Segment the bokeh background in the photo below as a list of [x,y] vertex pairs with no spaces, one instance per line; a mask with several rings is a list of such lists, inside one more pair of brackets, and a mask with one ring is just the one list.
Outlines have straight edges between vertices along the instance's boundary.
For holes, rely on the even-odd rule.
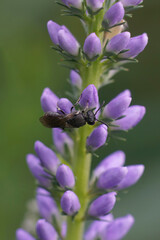
[[[26,165],[25,156],[28,152],[33,152],[33,147],[34,141],[39,139],[49,146],[53,143],[50,130],[42,127],[38,120],[42,113],[39,100],[43,89],[47,86],[51,88],[59,97],[65,96],[65,90],[70,88],[66,80],[69,74],[68,70],[61,68],[58,64],[60,57],[50,48],[51,42],[46,29],[46,22],[50,19],[56,21],[60,24],[66,24],[76,36],[78,40],[82,43],[84,39],[84,35],[82,27],[77,19],[68,17],[60,17],[60,8],[54,2],[54,0],[30,0],[26,1],[22,0],[1,0],[0,7],[0,125],[0,157],[1,155],[0,167],[0,239],[5,240],[10,240],[15,238],[15,231],[20,225],[24,215],[27,201],[34,196],[35,185],[34,180],[29,171]],[[115,216],[120,216],[129,213],[133,214],[136,219],[135,225],[125,239],[156,240],[160,239],[160,153],[160,136],[159,132],[160,128],[160,66],[160,46],[159,40],[160,36],[159,26],[160,18],[160,0],[145,0],[145,8],[134,13],[134,18],[129,21],[130,31],[132,32],[132,36],[147,32],[149,36],[149,44],[145,51],[138,57],[139,64],[129,64],[130,72],[120,72],[115,78],[115,84],[111,84],[100,91],[100,97],[107,101],[124,89],[131,89],[133,97],[133,103],[138,104],[145,105],[147,109],[147,113],[143,121],[133,130],[126,135],[127,139],[126,143],[118,141],[111,141],[109,147],[100,151],[100,159],[94,159],[94,165],[103,157],[115,150],[121,149],[125,151],[127,156],[127,164],[137,164],[142,163],[146,166],[145,174],[138,184],[129,189],[127,194],[122,193],[119,201],[114,210]]]

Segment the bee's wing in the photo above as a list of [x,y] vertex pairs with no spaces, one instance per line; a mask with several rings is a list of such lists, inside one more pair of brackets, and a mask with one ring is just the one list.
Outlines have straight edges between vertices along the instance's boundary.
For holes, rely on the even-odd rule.
[[65,128],[70,128],[73,126],[68,125],[67,120],[71,117],[72,113],[70,114],[65,114],[63,115],[58,113],[52,112],[46,112],[41,118],[40,116],[40,121],[45,127],[52,128],[60,128],[64,129]]

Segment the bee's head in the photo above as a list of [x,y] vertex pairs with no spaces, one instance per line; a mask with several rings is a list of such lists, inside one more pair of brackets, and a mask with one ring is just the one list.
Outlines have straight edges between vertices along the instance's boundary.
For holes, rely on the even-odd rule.
[[86,110],[84,117],[86,122],[90,125],[94,125],[96,120],[95,118],[95,114],[94,114],[93,110],[88,110],[87,112]]

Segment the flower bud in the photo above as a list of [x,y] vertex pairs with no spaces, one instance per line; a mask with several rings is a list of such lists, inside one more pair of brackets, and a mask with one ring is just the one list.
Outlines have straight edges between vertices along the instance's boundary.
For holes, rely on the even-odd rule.
[[36,154],[37,154],[41,162],[41,163],[43,166],[54,174],[56,173],[57,168],[60,163],[60,162],[56,155],[51,149],[46,146],[41,142],[40,141],[36,141],[34,146]]
[[83,50],[85,54],[86,54],[89,59],[92,59],[97,56],[101,54],[101,42],[100,40],[95,33],[91,33],[85,40]]
[[52,134],[53,132],[53,141],[56,148],[59,152],[60,153],[63,155],[65,154],[65,148],[67,147],[71,155],[73,154],[73,145],[74,145],[73,141],[69,136],[67,133],[63,132],[63,130],[59,128],[54,128]]
[[58,209],[56,204],[54,200],[51,196],[49,192],[42,188],[38,188],[37,191],[37,193],[36,198],[39,211],[41,217],[45,219],[50,222],[52,221],[52,217],[58,215]]
[[75,180],[74,175],[72,171],[67,165],[63,164],[59,166],[56,173],[56,178],[58,182],[62,188],[73,188],[75,184]]
[[104,16],[104,21],[105,19],[108,23],[110,28],[112,26],[113,26],[117,24],[123,19],[125,11],[124,12],[124,8],[121,2],[118,2],[116,3],[110,7],[108,11],[106,12]]
[[87,86],[88,87],[84,89],[81,95],[79,103],[83,108],[88,108],[92,109],[93,108],[97,108],[99,106],[99,102],[98,93],[96,87],[92,84],[91,84]]
[[116,192],[111,192],[106,194],[105,194],[99,197],[91,203],[90,207],[89,208],[88,213],[90,216],[97,217],[105,215],[109,213],[113,208],[115,204],[116,200]]
[[63,238],[65,238],[67,233],[67,223],[65,222],[63,222],[61,228],[61,234]]
[[91,223],[89,227],[85,233],[84,238],[84,240],[93,240],[101,238],[101,236],[104,230],[107,226],[113,219],[113,215],[111,214],[109,214],[100,218],[100,221],[94,221]]
[[72,85],[77,87],[77,88],[81,89],[82,85],[82,81],[81,77],[76,71],[72,70],[70,72],[70,80]]
[[16,240],[37,240],[35,238],[26,231],[20,228],[21,229],[17,229],[16,234]]
[[107,126],[103,124],[99,126],[93,130],[93,131],[87,139],[87,146],[88,150],[94,151],[105,144],[107,137],[108,133],[107,128]]
[[124,116],[126,116],[121,119],[113,121],[112,124],[118,126],[116,127],[111,127],[112,130],[128,130],[132,128],[138,124],[142,119],[144,117],[146,110],[144,106],[134,105],[128,108],[127,109],[123,114]]
[[32,154],[28,154],[26,158],[27,164],[32,174],[38,181],[41,185],[46,187],[50,187],[51,183],[50,179],[48,179],[52,177],[51,176],[45,172],[40,164],[40,160],[35,156]]
[[104,0],[86,0],[87,6],[94,12],[98,11],[99,9],[103,7]]
[[112,168],[106,171],[102,174],[100,176],[97,183],[97,187],[101,189],[111,189],[117,186],[125,177],[128,171],[127,167],[119,167],[117,168]]
[[134,37],[130,38],[130,39],[127,46],[126,45],[126,49],[129,49],[129,51],[125,52],[120,54],[119,57],[124,58],[134,58],[142,52],[146,46],[148,42],[148,37],[146,33],[142,33],[144,34]]
[[104,238],[101,239],[106,240],[118,240],[123,238],[128,232],[134,223],[134,219],[132,215],[129,214],[123,217],[118,218],[114,220],[108,225],[104,234]]
[[82,2],[84,1],[80,0],[66,0],[66,2],[70,7],[70,5],[75,8],[81,9],[82,7]]
[[44,219],[40,219],[39,221],[38,219],[36,226],[36,230],[39,240],[57,240],[58,238],[58,236],[53,226],[45,220]]
[[[62,98],[58,100],[60,101],[57,102],[57,106],[59,109],[58,108],[58,113],[63,114],[62,112],[65,112],[63,113],[67,114],[71,113],[71,109],[73,106],[73,104],[66,98]],[[61,110],[63,111],[60,111]]]
[[58,36],[58,32],[61,28],[61,26],[51,20],[50,19],[47,23],[47,27],[49,35],[53,43],[57,45],[59,44]]
[[80,45],[79,44],[72,34],[68,31],[64,30],[66,29],[61,29],[58,33],[58,39],[60,47],[64,50],[70,54],[74,56],[78,56],[79,52]]
[[120,33],[115,36],[112,38],[111,39],[107,45],[106,50],[108,52],[112,52],[117,54],[121,51],[125,49],[126,49],[126,47],[129,41],[130,37],[130,33],[128,32],[122,32],[124,33]]
[[121,190],[122,189],[127,188],[133,185],[139,180],[142,175],[144,171],[144,165],[132,165],[127,167],[128,172],[121,182],[118,185],[115,189],[117,190]]
[[124,7],[133,6],[135,6],[143,2],[143,0],[120,0]]
[[61,207],[64,213],[66,213],[66,214],[71,216],[75,214],[79,211],[80,207],[81,207],[80,204],[79,200],[76,194],[73,192],[69,190],[67,191],[63,194],[63,195],[61,199]]
[[42,95],[41,96],[41,105],[44,112],[50,111],[55,112],[57,112],[57,102],[59,98],[48,88],[45,88],[43,91]]
[[103,117],[108,118],[115,119],[121,117],[125,111],[129,106],[131,102],[132,98],[131,97],[131,92],[128,90],[126,90],[122,92],[118,95],[106,105],[103,111]]
[[112,168],[120,167],[124,165],[125,161],[125,154],[124,152],[119,150],[120,151],[117,151],[111,154],[102,160],[94,170],[93,173],[94,177],[99,178],[100,175],[106,171]]

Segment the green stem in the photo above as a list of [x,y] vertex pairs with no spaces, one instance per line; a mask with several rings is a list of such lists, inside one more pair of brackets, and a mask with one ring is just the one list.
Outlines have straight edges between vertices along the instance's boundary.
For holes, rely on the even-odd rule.
[[73,169],[76,179],[76,183],[75,187],[74,192],[78,195],[81,206],[80,210],[72,222],[72,217],[68,217],[67,226],[67,235],[66,240],[82,240],[83,238],[84,226],[84,220],[83,218],[85,214],[88,204],[89,199],[88,198],[87,194],[88,190],[88,183],[90,174],[91,158],[91,154],[87,153],[86,150],[86,139],[88,135],[89,135],[93,128],[87,125],[77,130],[77,132],[75,142],[75,155]]

